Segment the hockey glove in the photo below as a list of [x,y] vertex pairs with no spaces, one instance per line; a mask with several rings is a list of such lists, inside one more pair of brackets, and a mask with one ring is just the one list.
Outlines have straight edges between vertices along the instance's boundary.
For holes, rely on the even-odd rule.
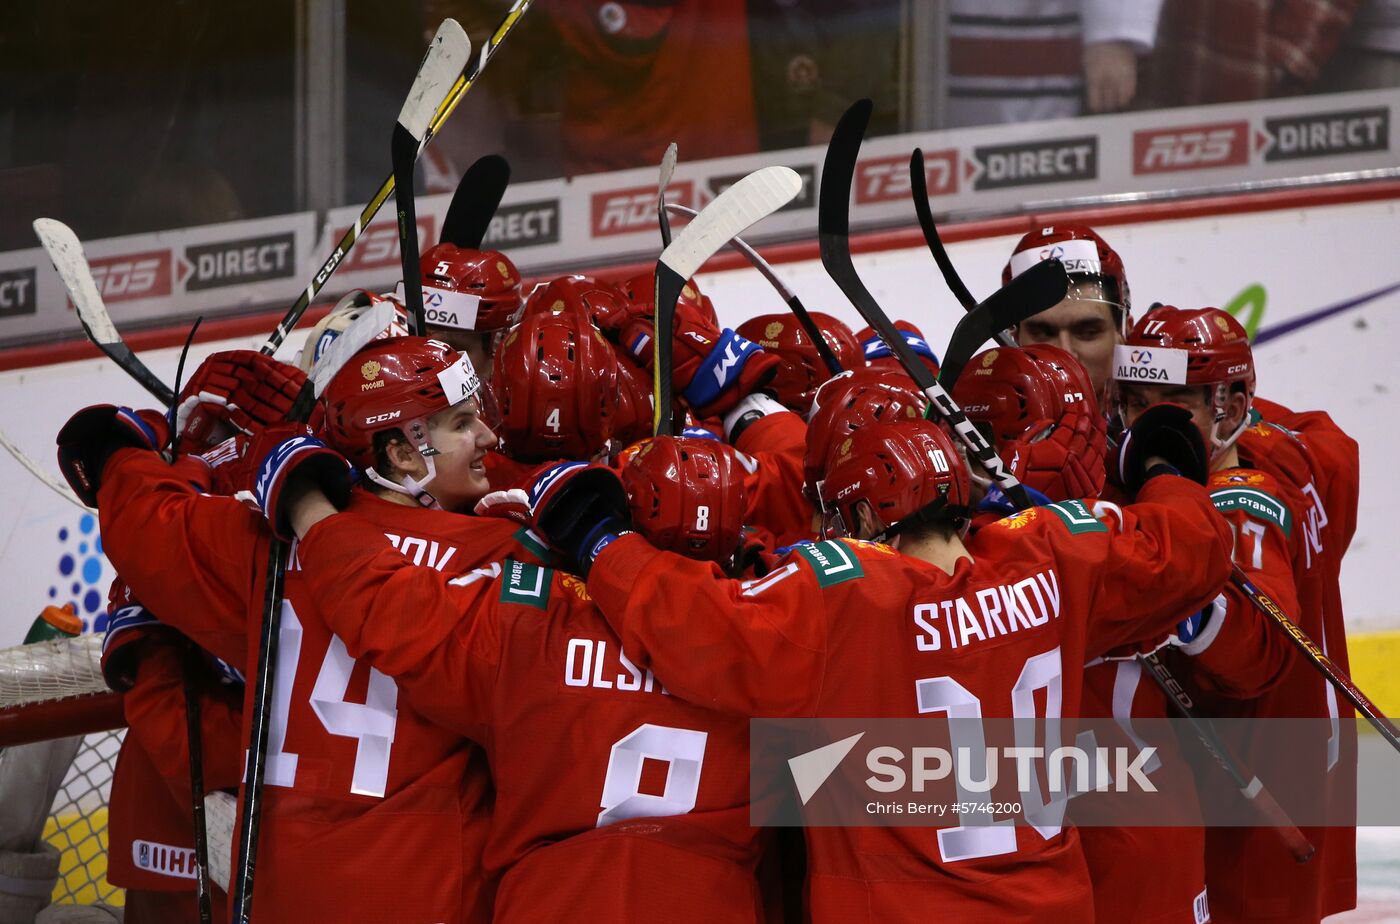
[[68,484],[86,505],[97,507],[103,467],[112,454],[120,449],[130,447],[159,451],[168,443],[168,428],[164,414],[151,410],[135,411],[129,408],[110,405],[94,405],[79,411],[66,422],[57,435],[57,453],[58,465]]
[[[746,396],[772,381],[779,367],[779,360],[731,329],[718,330],[693,308],[678,306],[674,318],[672,345],[672,386],[686,401],[699,417],[721,417]],[[654,329],[650,319],[633,321],[623,333],[621,344],[644,368],[652,368]]]
[[618,474],[608,466],[571,462],[552,466],[537,477],[529,491],[532,515],[532,529],[571,564],[579,575],[585,576],[596,556],[617,537],[630,531],[630,514],[626,494]]
[[[866,327],[856,335],[861,345],[867,365],[903,369],[890,348],[872,328]],[[915,354],[932,373],[936,377],[939,372],[939,359],[918,330],[911,324],[905,321],[895,321],[895,327],[904,337],[906,343]]]
[[1069,413],[1064,416],[1048,437],[1035,442],[1013,441],[998,446],[1004,458],[1010,460],[1013,473],[1023,483],[1056,501],[1097,497],[1102,493],[1105,477],[1106,423],[1100,414]]
[[133,598],[130,589],[118,575],[114,580],[109,590],[107,629],[102,644],[101,669],[108,686],[114,691],[125,692],[134,685],[141,646],[152,635],[167,631],[153,614]]
[[289,542],[293,535],[289,520],[290,508],[287,503],[299,492],[287,492],[285,488],[297,478],[320,490],[336,509],[342,509],[348,504],[355,471],[344,458],[317,439],[307,424],[280,424],[261,431],[254,436],[246,450],[250,458],[257,461],[257,474],[252,488],[255,499],[278,537]]
[[306,375],[300,370],[252,350],[233,350],[212,354],[197,370],[183,390],[176,405],[175,424],[183,446],[193,451],[199,451],[214,445],[236,431],[246,434],[286,419],[297,396],[306,380]]
[[531,523],[529,494],[519,487],[503,490],[491,491],[478,500],[474,507],[474,511],[477,515],[508,519],[527,526]]
[[1129,494],[1134,496],[1150,476],[1164,473],[1160,467],[1150,472],[1146,468],[1146,461],[1154,456],[1162,458],[1175,473],[1204,485],[1208,474],[1208,458],[1204,441],[1189,412],[1178,405],[1157,404],[1145,410],[1125,432],[1116,457],[1118,481]]

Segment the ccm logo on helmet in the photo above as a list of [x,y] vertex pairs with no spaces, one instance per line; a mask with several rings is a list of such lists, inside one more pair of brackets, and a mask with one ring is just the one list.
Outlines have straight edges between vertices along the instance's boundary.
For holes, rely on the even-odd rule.
[[370,416],[366,418],[364,422],[366,426],[372,425],[389,421],[399,418],[402,412],[401,410],[396,410],[392,412]]
[[1227,370],[1227,375],[1231,375],[1248,370],[1248,364],[1239,364],[1229,367]]

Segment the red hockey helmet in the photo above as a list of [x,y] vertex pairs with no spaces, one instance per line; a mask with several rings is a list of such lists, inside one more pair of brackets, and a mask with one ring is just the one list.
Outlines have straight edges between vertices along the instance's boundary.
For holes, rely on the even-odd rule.
[[743,470],[730,446],[713,439],[664,436],[648,439],[624,452],[622,478],[629,500],[633,523],[652,545],[695,559],[723,563],[733,556],[740,542],[746,503]]
[[1131,310],[1130,290],[1121,258],[1094,230],[1085,225],[1068,224],[1041,228],[1027,234],[1019,241],[1003,271],[1001,284],[1006,285],[1011,279],[1042,260],[1056,258],[1061,260],[1071,281],[1097,281],[1102,285],[1106,299],[1113,307],[1121,329],[1126,330]]
[[864,537],[880,541],[899,531],[904,524],[937,517],[961,526],[968,514],[970,478],[966,461],[943,429],[935,423],[921,418],[877,423],[857,430],[840,443],[828,464],[819,490],[823,509],[823,535],[852,535],[857,528],[859,506],[867,506],[875,521],[874,536]]
[[[830,378],[831,374],[807,333],[789,313],[756,316],[743,323],[737,330],[739,334],[763,347],[766,352],[779,358],[778,372],[768,387],[775,391],[779,401],[798,413],[807,414],[818,386]],[[812,319],[835,355],[843,370],[860,369],[864,364],[863,350],[851,329],[838,319],[820,312],[811,312]]]
[[[1229,313],[1215,307],[1187,310],[1158,305],[1136,324],[1123,345],[1115,347],[1114,376],[1117,381],[1129,383],[1183,385],[1210,387],[1216,423],[1210,435],[1215,456],[1231,445],[1248,424],[1248,409],[1254,398],[1256,379],[1252,351],[1245,328]],[[1246,414],[1234,433],[1223,435],[1218,430],[1225,417],[1228,395],[1233,390],[1242,390],[1247,398]]]
[[510,259],[500,252],[462,248],[450,243],[439,243],[422,254],[420,262],[425,310],[429,324],[460,329],[488,332],[507,328],[522,304],[521,275]]
[[1065,350],[1046,344],[1038,344],[1024,348],[998,348],[985,351],[973,358],[954,388],[953,397],[971,421],[986,425],[996,441],[1034,440],[1055,426],[1070,410],[1097,414],[1097,404],[1083,366]]
[[612,318],[619,318],[627,315],[627,298],[618,287],[588,276],[574,274],[559,277],[537,286],[525,300],[521,316],[548,311],[557,313],[564,310],[579,310],[602,329]]
[[[649,270],[624,280],[617,287],[627,299],[635,303],[649,305],[654,305],[656,283],[654,271]],[[688,306],[696,310],[713,327],[717,329],[721,327],[714,307],[709,297],[701,293],[697,284],[692,279],[684,285],[677,305]],[[649,315],[654,313],[654,307],[643,312]]]
[[371,342],[353,356],[329,383],[322,398],[326,414],[325,431],[329,443],[362,470],[369,471],[375,464],[374,435],[382,431],[401,430],[418,450],[428,456],[433,453],[427,420],[434,414],[479,394],[480,382],[467,357],[442,342],[415,337],[398,337]]
[[635,363],[632,358],[614,347],[618,370],[618,415],[613,437],[620,443],[626,445],[651,436],[654,426],[654,399],[652,374]]
[[[862,348],[867,366],[904,371],[899,360],[871,327],[865,327],[855,335]],[[910,322],[901,319],[894,321],[895,328],[905,335],[906,342],[925,367],[937,378],[940,371],[939,361],[920,329]]]
[[494,380],[504,452],[517,461],[545,461],[559,459],[587,459],[604,448],[613,435],[618,415],[618,367],[613,348],[582,312],[570,310],[530,314],[508,332],[494,359]]
[[808,423],[804,464],[805,489],[815,502],[816,488],[835,449],[848,437],[859,429],[878,423],[896,420],[922,418],[928,401],[905,373],[889,369],[874,367],[844,372],[822,384],[817,390]]

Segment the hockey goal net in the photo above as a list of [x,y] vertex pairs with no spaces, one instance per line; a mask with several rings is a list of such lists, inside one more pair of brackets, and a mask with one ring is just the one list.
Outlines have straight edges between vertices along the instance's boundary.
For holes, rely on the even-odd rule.
[[[125,728],[120,696],[108,688],[100,672],[101,636],[87,635],[0,649],[0,748],[9,749],[44,742],[52,744],[45,757],[68,764],[42,823],[42,837],[60,852],[59,879],[52,898],[57,903],[121,905],[123,892],[107,883],[107,809],[113,771]],[[0,811],[0,821],[22,828],[29,824],[26,814],[41,818],[43,807],[30,804],[31,813]],[[28,788],[30,803],[47,798],[52,785]],[[0,845],[8,838],[28,839],[26,831],[6,831],[0,826]],[[0,750],[0,787],[6,781],[5,754]]]

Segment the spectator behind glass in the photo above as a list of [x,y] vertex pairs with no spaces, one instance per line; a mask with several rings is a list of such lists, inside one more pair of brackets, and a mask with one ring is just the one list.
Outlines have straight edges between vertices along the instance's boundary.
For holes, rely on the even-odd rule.
[[1162,12],[1156,51],[1150,65],[1150,91],[1154,104],[1166,106],[1204,104],[1294,95],[1313,87],[1323,66],[1330,60],[1359,5],[1359,0],[1166,0]]
[[562,125],[565,170],[572,175],[658,164],[669,142],[678,142],[679,156],[687,161],[750,153],[757,149],[745,0],[674,0],[626,2],[591,0],[541,4],[536,12],[551,19],[561,39],[565,56]]
[[1138,57],[1152,49],[1161,0],[952,0],[948,26],[949,46],[948,127],[1040,120],[1122,110],[1134,102],[1138,87]]
[[1334,56],[1328,63],[1317,86],[1318,91],[1328,92],[1400,87],[1400,0],[1363,0],[1351,28],[1342,39],[1344,52]]

